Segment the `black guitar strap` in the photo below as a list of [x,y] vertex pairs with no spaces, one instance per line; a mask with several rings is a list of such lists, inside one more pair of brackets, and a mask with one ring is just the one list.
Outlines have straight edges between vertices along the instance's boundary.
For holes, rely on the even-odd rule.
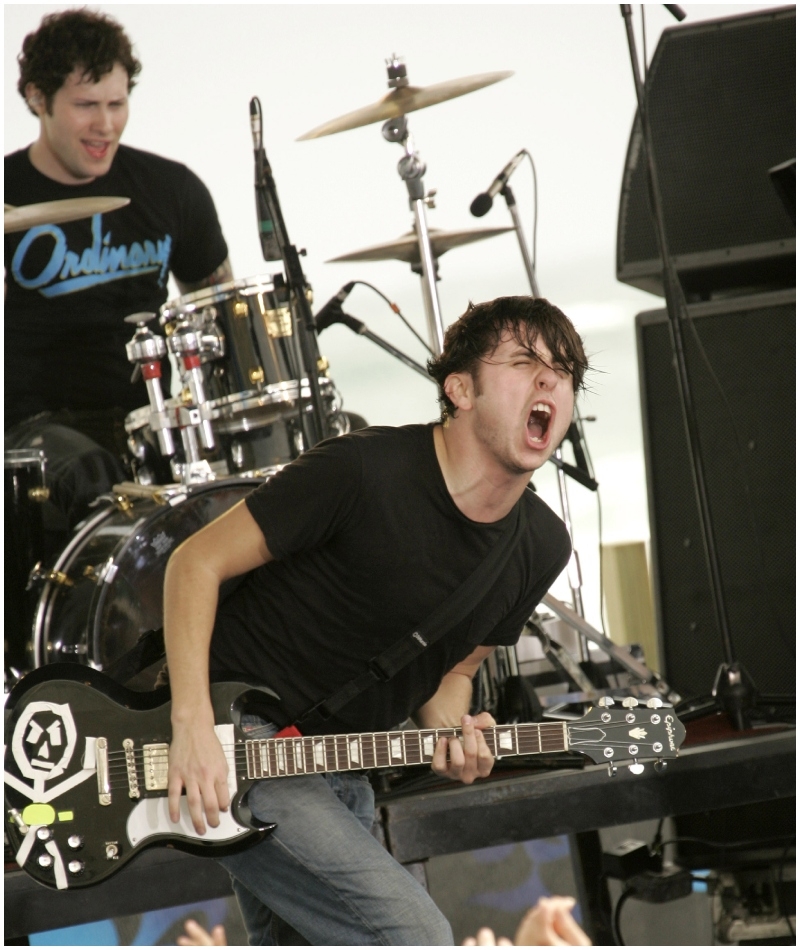
[[498,580],[527,526],[525,500],[521,499],[516,506],[516,518],[511,518],[501,535],[478,567],[421,623],[410,632],[369,662],[367,670],[342,687],[327,699],[318,703],[295,720],[296,725],[306,727],[328,719],[365,690],[381,682],[387,682],[411,661],[435,643],[474,610]]

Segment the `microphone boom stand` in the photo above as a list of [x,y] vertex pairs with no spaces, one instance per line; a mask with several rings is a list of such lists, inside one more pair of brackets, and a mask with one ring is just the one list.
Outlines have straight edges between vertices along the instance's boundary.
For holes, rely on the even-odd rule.
[[650,204],[659,254],[662,262],[664,288],[670,333],[678,381],[679,398],[688,445],[690,464],[700,519],[700,526],[716,624],[721,637],[724,659],[717,672],[712,694],[728,713],[739,732],[749,725],[747,712],[753,707],[754,687],[748,673],[735,658],[724,593],[719,560],[707,492],[705,471],[702,459],[697,421],[684,347],[683,323],[688,317],[684,295],[668,247],[663,208],[647,115],[645,89],[640,73],[630,5],[623,3],[620,7],[625,26],[637,100],[637,112],[646,163]]
[[323,408],[322,392],[319,385],[314,318],[306,292],[308,286],[302,269],[298,249],[290,242],[277,193],[277,189],[263,145],[258,151],[257,187],[262,193],[267,204],[274,227],[275,236],[283,259],[291,299],[295,303],[297,317],[295,324],[297,329],[301,355],[308,381],[313,413],[309,419],[302,410],[302,381],[298,379],[298,402],[301,408],[300,417],[305,448],[311,448],[330,434]]
[[533,298],[537,298],[541,296],[530,256],[528,250],[515,198],[510,185],[506,184],[500,191],[506,202],[516,233],[527,276],[530,284]]

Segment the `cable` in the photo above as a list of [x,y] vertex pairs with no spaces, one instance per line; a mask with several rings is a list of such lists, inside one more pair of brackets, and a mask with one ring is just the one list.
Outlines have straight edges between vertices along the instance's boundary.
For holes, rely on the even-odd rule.
[[[599,576],[600,594],[600,624],[601,632],[606,635],[604,611],[605,603],[603,580],[603,532],[602,509],[601,492],[599,486],[595,493],[597,505],[598,533]],[[596,481],[595,469],[583,427],[583,418],[576,412],[575,420],[587,460],[591,476]],[[594,417],[587,417],[593,420]]]
[[534,160],[531,154],[527,149],[523,149],[524,154],[526,155],[531,165],[533,177],[533,192],[534,204],[533,221],[532,252],[531,267],[534,274],[536,273],[537,249],[538,208],[538,188],[537,175]]
[[626,946],[620,931],[620,922],[621,912],[624,905],[635,893],[633,888],[628,887],[621,895],[617,902],[613,917],[612,926],[612,935],[616,946]]
[[392,301],[381,291],[371,283],[361,280],[354,280],[353,285],[360,284],[370,289],[382,298],[400,319],[423,346],[431,356],[435,355],[431,348],[409,322],[402,313],[398,305]]

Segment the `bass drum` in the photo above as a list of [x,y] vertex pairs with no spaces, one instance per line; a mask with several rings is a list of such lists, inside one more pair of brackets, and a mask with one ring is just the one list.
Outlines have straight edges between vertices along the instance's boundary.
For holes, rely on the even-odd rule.
[[[73,662],[104,670],[133,648],[142,634],[163,627],[163,583],[168,557],[181,542],[232,507],[265,480],[253,478],[220,481],[191,487],[173,486],[142,493],[141,497],[118,496],[101,498],[102,508],[77,527],[74,536],[53,565],[39,597],[34,620],[34,662],[37,667],[56,662]],[[128,684],[133,689],[149,689],[154,685],[157,668],[141,673]]]

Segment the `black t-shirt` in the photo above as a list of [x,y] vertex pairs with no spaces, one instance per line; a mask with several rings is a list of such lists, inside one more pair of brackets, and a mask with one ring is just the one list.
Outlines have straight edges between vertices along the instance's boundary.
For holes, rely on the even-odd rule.
[[[366,663],[419,624],[476,568],[502,532],[507,520],[486,524],[471,521],[459,511],[448,491],[436,457],[432,424],[395,428],[373,427],[320,443],[250,494],[246,502],[275,560],[251,573],[219,609],[211,647],[211,669],[214,676],[242,675],[272,687],[283,699],[288,722],[365,670]],[[514,645],[525,622],[569,559],[570,543],[564,524],[534,492],[526,490],[519,503],[527,506],[528,528],[498,582],[472,614],[387,682],[367,690],[325,724],[328,732],[385,730],[402,721],[435,693],[445,673],[481,645]]]
[[[155,312],[166,301],[168,272],[186,284],[205,279],[221,265],[228,253],[210,193],[198,177],[182,164],[121,145],[107,174],[85,185],[69,186],[54,181],[33,168],[26,149],[5,156],[5,202],[16,206],[53,200],[111,195],[131,198],[130,205],[110,213],[60,225],[45,225],[5,236],[6,301],[5,306],[5,408],[7,425],[43,410],[94,410],[118,406],[126,411],[148,404],[144,383],[131,386],[132,367],[124,350],[135,329],[122,321],[126,315],[144,311]],[[166,358],[161,365],[166,375],[168,367]]]

